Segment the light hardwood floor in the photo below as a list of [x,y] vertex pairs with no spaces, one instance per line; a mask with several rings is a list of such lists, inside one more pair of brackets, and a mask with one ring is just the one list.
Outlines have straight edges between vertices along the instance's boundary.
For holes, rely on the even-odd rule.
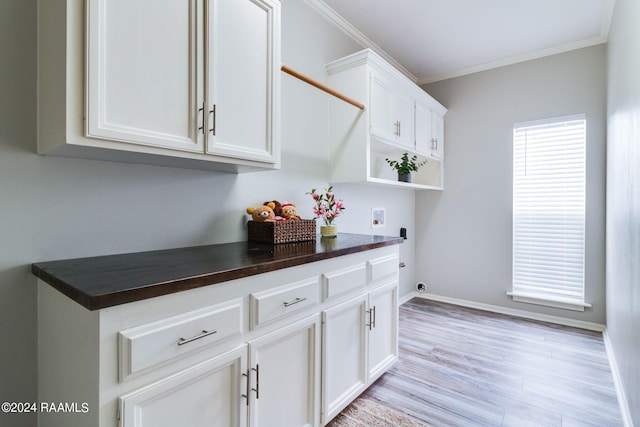
[[623,426],[601,333],[533,321],[421,299],[415,298],[400,307],[400,361],[363,394],[393,409],[406,413],[435,427],[494,426],[540,427],[545,426],[572,427],[585,426],[612,427]]

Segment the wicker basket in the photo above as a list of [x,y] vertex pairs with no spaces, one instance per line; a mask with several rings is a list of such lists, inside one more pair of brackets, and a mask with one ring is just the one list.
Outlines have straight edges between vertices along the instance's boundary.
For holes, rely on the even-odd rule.
[[251,241],[277,244],[312,240],[316,240],[316,220],[295,220],[271,222],[264,222],[248,221],[248,240]]
[[285,257],[313,254],[316,252],[316,239],[312,240],[302,241],[297,242],[285,243],[274,245],[272,247],[272,253],[276,256],[287,256]]

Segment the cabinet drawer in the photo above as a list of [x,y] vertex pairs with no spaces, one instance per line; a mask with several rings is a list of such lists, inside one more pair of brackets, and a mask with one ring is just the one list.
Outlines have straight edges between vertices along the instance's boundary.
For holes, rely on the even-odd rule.
[[198,349],[242,333],[242,299],[240,298],[225,303],[212,306],[121,331],[119,335],[119,378],[121,382],[131,375],[153,366]]
[[366,282],[366,272],[364,264],[343,269],[335,272],[323,274],[324,299],[329,299],[334,297],[365,286]]
[[369,282],[375,282],[381,280],[388,277],[391,277],[397,273],[399,269],[399,261],[396,255],[371,260],[367,262],[369,273]]
[[285,316],[290,313],[298,311],[309,306],[316,305],[319,301],[318,279],[314,277],[309,279],[276,288],[250,294],[250,308],[251,328],[253,329],[261,325]]

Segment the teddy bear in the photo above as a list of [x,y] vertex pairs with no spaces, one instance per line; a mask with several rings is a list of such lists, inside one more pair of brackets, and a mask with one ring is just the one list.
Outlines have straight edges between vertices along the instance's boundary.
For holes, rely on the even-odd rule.
[[286,203],[281,205],[281,216],[286,220],[299,220],[302,218],[301,217],[297,215],[296,209],[294,203]]
[[276,200],[271,200],[273,201],[265,201],[262,205],[270,206],[273,210],[277,220],[279,216],[280,218],[282,215],[281,204],[280,202]]
[[251,215],[253,220],[259,222],[275,222],[275,214],[273,210],[275,204],[270,202],[266,205],[262,205],[254,208],[252,207],[247,208],[247,213]]

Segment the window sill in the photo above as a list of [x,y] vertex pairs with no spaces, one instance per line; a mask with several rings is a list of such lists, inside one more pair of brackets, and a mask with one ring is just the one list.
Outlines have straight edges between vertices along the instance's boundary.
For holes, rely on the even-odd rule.
[[506,294],[512,297],[513,301],[547,306],[576,311],[584,311],[584,309],[592,307],[592,304],[578,302],[560,298],[555,299],[546,297],[541,297],[536,295],[520,293],[516,293],[510,291]]

